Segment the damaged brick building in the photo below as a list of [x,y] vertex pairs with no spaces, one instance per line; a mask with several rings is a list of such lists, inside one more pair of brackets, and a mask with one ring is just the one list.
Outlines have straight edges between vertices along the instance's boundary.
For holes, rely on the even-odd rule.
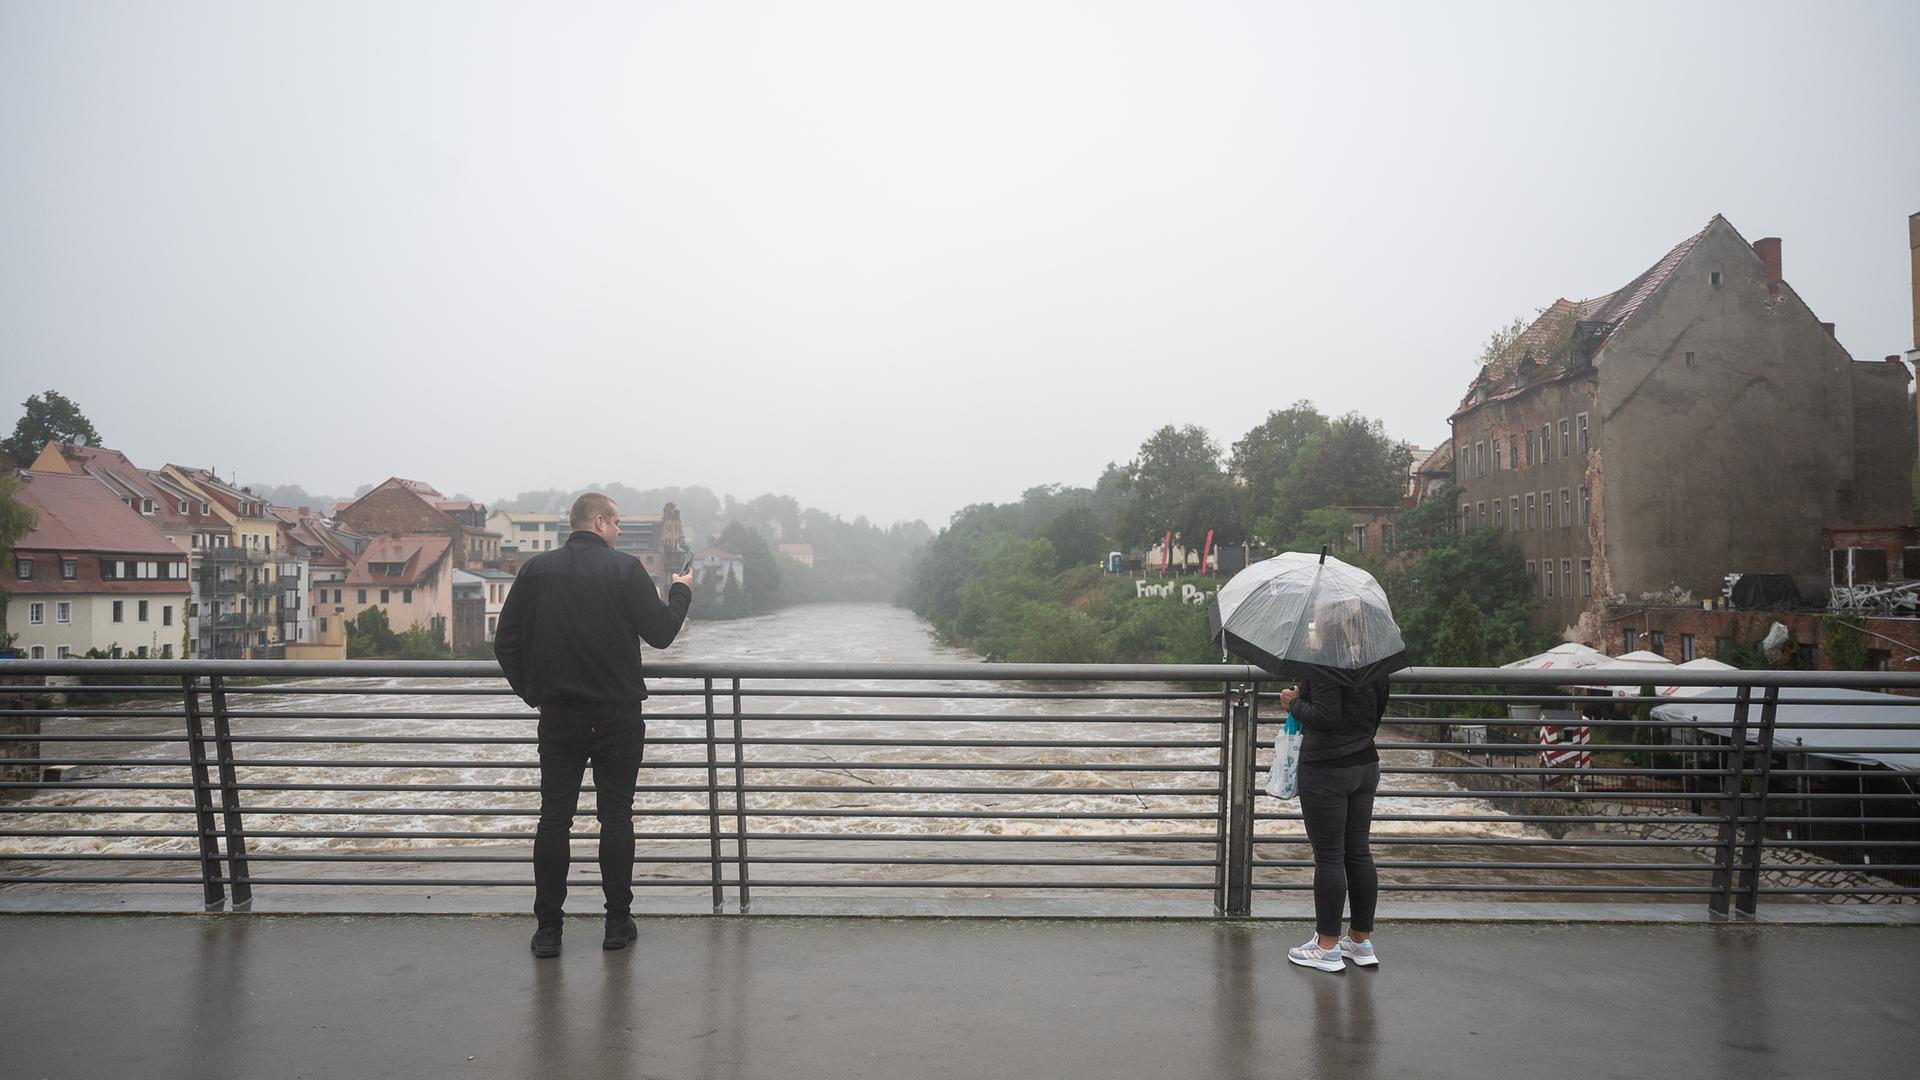
[[[1540,601],[1539,626],[1613,653],[1656,646],[1676,661],[1713,653],[1706,641],[1726,637],[1730,613],[1701,608],[1724,590],[1729,574],[1781,575],[1809,602],[1824,605],[1830,587],[1832,530],[1899,529],[1910,525],[1914,430],[1904,363],[1856,363],[1783,277],[1781,240],[1748,241],[1717,215],[1635,279],[1613,293],[1580,302],[1557,300],[1477,377],[1450,422],[1461,527],[1500,529],[1519,547]],[[1657,612],[1702,625],[1654,627]]]

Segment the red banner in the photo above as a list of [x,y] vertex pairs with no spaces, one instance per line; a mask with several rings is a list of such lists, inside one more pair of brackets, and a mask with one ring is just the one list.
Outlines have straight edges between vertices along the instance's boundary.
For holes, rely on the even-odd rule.
[[1162,573],[1164,577],[1170,569],[1171,561],[1171,538],[1172,534],[1168,530],[1163,540],[1163,558]]
[[1207,573],[1208,560],[1210,555],[1214,540],[1215,530],[1209,529],[1203,549],[1203,555],[1199,570],[1203,574]]

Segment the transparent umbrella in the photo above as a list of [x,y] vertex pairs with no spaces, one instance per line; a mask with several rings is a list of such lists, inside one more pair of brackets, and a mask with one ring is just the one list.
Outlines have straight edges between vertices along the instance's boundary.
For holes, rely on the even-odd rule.
[[1277,674],[1351,685],[1365,684],[1408,665],[1404,643],[1382,588],[1370,573],[1331,557],[1324,550],[1319,554],[1285,552],[1240,571],[1220,589],[1209,609],[1211,634],[1229,651]]

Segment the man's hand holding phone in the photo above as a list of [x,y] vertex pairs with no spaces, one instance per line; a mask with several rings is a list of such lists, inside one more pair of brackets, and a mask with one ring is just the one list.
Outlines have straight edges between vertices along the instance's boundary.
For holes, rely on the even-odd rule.
[[680,573],[670,578],[670,584],[684,584],[691,590],[694,585],[693,571],[694,563],[693,557],[690,553]]

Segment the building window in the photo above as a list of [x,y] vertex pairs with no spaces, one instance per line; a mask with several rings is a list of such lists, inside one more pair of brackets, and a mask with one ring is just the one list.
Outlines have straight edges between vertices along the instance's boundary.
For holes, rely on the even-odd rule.
[[1630,628],[1623,630],[1623,651],[1622,655],[1638,650],[1638,633]]
[[1582,585],[1581,595],[1590,597],[1592,593],[1592,563],[1590,559],[1580,559],[1580,566]]
[[1509,512],[1510,530],[1519,531],[1521,527],[1521,517],[1519,495],[1509,497]]
[[492,640],[496,635],[498,616],[487,616],[487,634],[488,640]]
[[1654,652],[1664,655],[1665,647],[1664,631],[1651,631],[1649,634],[1650,649]]
[[1478,504],[1478,517],[1480,526],[1483,528],[1487,527],[1489,523],[1488,508],[1487,502],[1483,501]]
[[120,623],[124,621],[124,601],[118,600],[113,600],[112,605],[111,622]]
[[1496,498],[1492,503],[1492,525],[1497,532],[1505,529],[1505,522],[1503,517],[1504,501]]
[[1552,424],[1546,424],[1540,429],[1541,451],[1540,460],[1544,463],[1552,460],[1551,444],[1552,440]]
[[71,656],[71,648],[67,645],[57,645],[55,651],[55,659],[69,659]]
[[41,659],[45,658],[45,647],[41,645],[33,645],[30,650],[30,659]]
[[169,659],[173,657],[173,647],[171,643],[166,643],[161,646],[160,658]]
[[379,593],[379,603],[386,604],[390,603],[390,589],[381,589]]
[[67,601],[60,601],[55,603],[55,623],[60,624],[69,624],[71,620],[72,603]]
[[1561,511],[1561,522],[1563,528],[1571,528],[1573,523],[1571,497],[1570,490],[1563,487],[1560,491]]
[[145,600],[141,600],[137,602],[137,621],[141,622],[145,622],[149,621],[149,601]]
[[1559,439],[1559,453],[1561,458],[1571,457],[1571,427],[1569,419],[1563,418],[1558,421]]
[[77,580],[77,560],[67,559],[61,560],[61,575],[63,580]]
[[1381,548],[1382,552],[1391,552],[1394,548],[1393,527],[1391,521],[1381,523],[1380,528]]
[[1542,564],[1544,588],[1544,595],[1549,598],[1555,597],[1555,574],[1552,560],[1544,560]]
[[155,512],[155,506],[154,501],[150,498],[142,498],[142,514],[150,515]]
[[1553,495],[1551,491],[1543,491],[1541,495],[1541,510],[1542,522],[1544,529],[1551,530],[1555,527]]
[[318,621],[319,631],[323,634],[327,632],[328,628],[328,619],[325,617],[320,617]]
[[173,606],[169,604],[162,607],[162,626],[173,626]]
[[1526,496],[1526,527],[1530,532],[1537,528],[1537,498],[1535,494],[1529,492]]
[[178,505],[178,513],[182,516],[188,515],[189,511],[189,506],[187,500],[179,500]]
[[1571,560],[1562,559],[1560,563],[1561,569],[1561,591],[1563,596],[1571,597],[1573,593],[1572,568]]
[[1580,521],[1583,525],[1589,523],[1591,518],[1591,497],[1589,488],[1584,486],[1580,488]]
[[1696,658],[1695,634],[1682,634],[1680,642],[1681,663],[1690,662]]
[[[1356,553],[1364,554],[1366,550],[1365,541],[1365,525],[1357,525],[1353,527],[1354,538],[1354,545]],[[411,590],[406,590],[405,594],[409,603],[411,598]]]
[[1471,507],[1466,504],[1462,504],[1460,508],[1460,532],[1465,533],[1470,526],[1471,518]]
[[1695,353],[1691,351],[1684,352],[1684,365],[1690,368],[1694,366],[1695,358]]
[[1713,270],[1710,274],[1710,285],[1716,288],[1720,286],[1722,282],[1722,272]]
[[1589,415],[1584,413],[1576,416],[1577,442],[1578,451],[1584,456],[1590,449],[1589,422]]
[[1492,442],[1492,467],[1495,474],[1502,470],[1502,446],[1500,440],[1496,438]]
[[[411,604],[413,601],[413,589],[405,587],[402,591],[402,597],[403,603]],[[1364,532],[1362,528],[1362,539],[1364,536]],[[1364,550],[1364,544],[1362,544],[1361,550]]]
[[1526,573],[1530,583],[1530,587],[1529,592],[1536,596],[1539,595],[1538,579],[1536,568],[1536,563],[1529,559],[1525,564]]
[[1535,445],[1535,438],[1533,433],[1530,429],[1526,434],[1525,455],[1525,462],[1528,467],[1531,467],[1537,459],[1537,451]]
[[1511,434],[1508,438],[1508,450],[1509,468],[1516,469],[1520,468],[1520,456],[1517,436]]
[[30,602],[28,606],[29,615],[28,620],[29,625],[43,625],[45,618],[45,606],[43,602]]
[[367,591],[364,587],[356,590],[357,594],[356,602],[362,604],[367,603]]
[[342,590],[338,589],[334,589],[332,592],[332,599],[335,604],[341,604]]
[[33,573],[33,560],[29,558],[20,558],[16,556],[16,577],[20,580],[31,580]]

